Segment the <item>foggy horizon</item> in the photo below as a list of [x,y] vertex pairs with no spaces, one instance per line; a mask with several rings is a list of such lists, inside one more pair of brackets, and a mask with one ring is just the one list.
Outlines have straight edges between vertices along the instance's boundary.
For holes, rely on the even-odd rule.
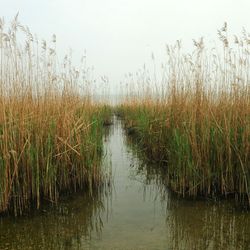
[[5,18],[7,27],[18,12],[21,24],[29,27],[32,33],[37,35],[39,40],[44,39],[50,42],[54,33],[57,37],[57,53],[60,59],[72,49],[73,64],[78,64],[82,55],[86,52],[88,67],[94,67],[94,77],[99,83],[102,76],[106,76],[109,81],[109,86],[111,94],[119,93],[120,82],[124,81],[125,75],[130,72],[134,73],[146,64],[148,68],[153,69],[151,55],[154,54],[155,62],[158,69],[165,58],[166,44],[174,44],[176,40],[181,40],[185,52],[193,49],[193,39],[204,37],[205,43],[211,48],[217,40],[217,30],[222,27],[224,22],[228,22],[229,35],[240,34],[243,27],[248,31],[250,30],[250,22],[248,16],[250,5],[249,1],[210,1],[204,2],[196,0],[185,2],[180,0],[176,1],[150,0],[127,1],[121,0],[117,1],[111,0],[99,2],[95,0],[89,1],[82,1],[78,0],[73,2],[66,0],[60,1],[56,0],[50,1],[34,1],[25,0],[21,2],[12,0],[5,2],[1,1],[1,7],[0,16]]

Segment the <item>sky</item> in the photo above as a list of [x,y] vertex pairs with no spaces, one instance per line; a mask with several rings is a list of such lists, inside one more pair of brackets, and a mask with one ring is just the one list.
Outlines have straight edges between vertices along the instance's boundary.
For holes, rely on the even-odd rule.
[[192,40],[203,36],[208,43],[217,39],[217,29],[221,28],[226,20],[231,34],[239,34],[244,26],[250,33],[250,0],[244,0],[151,0],[28,0],[0,0],[0,16],[5,18],[7,24],[19,11],[19,21],[26,26],[41,39],[50,40],[54,33],[57,37],[57,53],[62,56],[72,49],[74,60],[77,64],[86,49],[87,55],[87,62],[89,66],[94,66],[94,73],[97,80],[104,75],[109,78],[111,92],[116,93],[119,88],[119,83],[123,80],[126,73],[136,71],[145,64],[151,64],[151,54],[154,53],[155,60],[160,63],[164,61],[166,44],[173,44],[177,39],[181,39],[184,47],[188,50],[192,45]]

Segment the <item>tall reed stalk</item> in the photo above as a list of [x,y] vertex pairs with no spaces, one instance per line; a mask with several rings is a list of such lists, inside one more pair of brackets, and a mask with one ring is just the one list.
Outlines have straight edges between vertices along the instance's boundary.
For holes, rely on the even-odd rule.
[[250,46],[250,36],[244,29],[241,38],[234,36],[234,43],[230,42],[227,33],[227,26],[225,22],[224,27],[218,31],[219,38],[223,46],[218,48],[209,49],[205,47],[203,39],[194,42],[195,49],[192,54],[185,54],[179,41],[173,46],[167,46],[167,63],[164,67],[161,81],[155,82],[153,77],[147,73],[137,74],[138,92],[128,92],[127,98],[119,109],[125,118],[127,127],[135,131],[150,158],[163,163],[168,170],[166,177],[169,186],[176,192],[184,197],[211,196],[233,196],[244,203],[246,201],[250,206]]
[[0,212],[10,212],[18,215],[33,205],[39,208],[43,199],[56,203],[61,192],[68,191],[74,191],[85,188],[90,191],[102,182],[102,173],[99,165],[102,148],[102,125],[107,116],[108,109],[100,105],[96,105],[92,102],[89,87],[91,83],[88,77],[88,72],[86,68],[78,70],[73,67],[69,56],[65,57],[61,65],[58,61],[56,51],[56,38],[54,34],[50,46],[44,41],[40,42],[31,33],[28,28],[21,25],[16,16],[9,29],[5,32],[4,20],[0,18]]

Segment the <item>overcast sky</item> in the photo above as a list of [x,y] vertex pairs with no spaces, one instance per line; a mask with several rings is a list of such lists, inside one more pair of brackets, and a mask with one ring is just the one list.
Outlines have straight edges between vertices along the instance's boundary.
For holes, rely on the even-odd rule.
[[149,63],[153,51],[158,62],[164,61],[165,44],[170,44],[179,38],[188,49],[191,45],[192,39],[204,36],[208,42],[216,39],[217,31],[226,20],[232,33],[239,34],[244,26],[250,33],[250,0],[244,0],[139,0],[17,0],[0,0],[0,16],[5,17],[6,22],[12,19],[18,11],[21,24],[29,26],[32,32],[37,34],[39,38],[51,40],[52,34],[56,33],[58,53],[63,55],[72,47],[74,60],[78,61],[86,48],[88,64],[95,66],[95,74],[97,78],[101,75],[105,75],[109,77],[113,92],[117,89],[126,72],[134,72],[145,63]]

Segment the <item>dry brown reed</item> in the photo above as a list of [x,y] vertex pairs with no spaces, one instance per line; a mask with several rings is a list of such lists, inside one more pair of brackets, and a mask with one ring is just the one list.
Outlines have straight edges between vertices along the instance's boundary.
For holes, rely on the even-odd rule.
[[91,94],[88,90],[91,83],[87,76],[87,68],[79,70],[73,67],[69,56],[65,56],[63,63],[59,64],[56,52],[56,38],[54,34],[50,45],[45,41],[40,42],[28,29],[20,24],[16,15],[9,29],[5,28],[4,20],[0,18],[0,213],[8,211],[17,215],[21,214],[33,205],[38,208],[43,200],[48,200],[54,203],[58,202],[59,194],[64,191],[74,191],[88,187],[89,192],[101,183],[102,175],[99,167],[100,155],[102,148],[102,121],[109,111],[100,105],[95,105],[91,99]]
[[250,46],[250,35],[244,29],[241,37],[234,37],[233,44],[228,37],[226,23],[218,32],[219,38],[222,43],[222,47],[210,49],[206,48],[203,39],[194,42],[195,49],[192,54],[185,54],[179,41],[173,46],[167,46],[167,61],[160,84],[153,90],[152,86],[158,85],[154,81],[155,77],[151,77],[144,73],[144,77],[138,77],[137,82],[140,90],[131,97],[131,92],[128,92],[127,100],[121,105],[120,110],[125,117],[127,126],[135,128],[150,158],[164,163],[168,170],[167,178],[169,186],[177,193],[185,197],[196,197],[200,195],[207,197],[216,196],[234,196],[237,200],[246,201],[250,205]]

